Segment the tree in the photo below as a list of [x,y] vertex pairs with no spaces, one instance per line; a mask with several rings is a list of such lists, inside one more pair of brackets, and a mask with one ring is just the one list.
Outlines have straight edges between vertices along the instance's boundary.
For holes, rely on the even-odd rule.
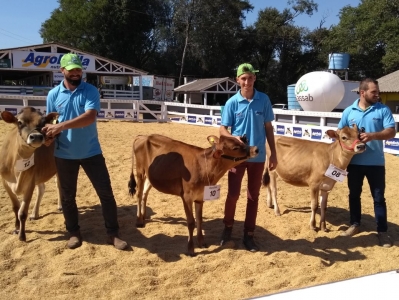
[[387,73],[397,70],[399,66],[399,56],[397,50],[399,46],[399,0],[363,0],[358,7],[353,7],[347,6],[340,10],[340,21],[338,25],[332,28],[330,38],[328,42],[325,46],[330,52],[348,52],[351,56],[350,69],[352,78],[357,79],[364,76],[377,78]]
[[261,10],[253,28],[249,29],[256,35],[252,38],[253,48],[253,60],[259,68],[260,72],[257,78],[257,88],[267,91],[273,102],[285,102],[287,91],[287,85],[291,84],[299,78],[299,72],[303,69],[301,64],[302,60],[303,40],[304,33],[306,32],[304,28],[300,28],[294,25],[294,21],[297,16],[303,13],[310,15],[317,9],[317,5],[313,1],[300,0],[296,1],[290,1],[287,3],[292,5],[291,8],[287,8],[280,12],[274,8],[268,8]]
[[98,0],[94,1],[86,0],[59,0],[60,7],[53,12],[50,18],[43,23],[40,32],[45,42],[58,42],[109,58],[139,68],[144,68],[158,49],[159,42],[158,37],[159,28],[164,20],[166,11],[163,0]]

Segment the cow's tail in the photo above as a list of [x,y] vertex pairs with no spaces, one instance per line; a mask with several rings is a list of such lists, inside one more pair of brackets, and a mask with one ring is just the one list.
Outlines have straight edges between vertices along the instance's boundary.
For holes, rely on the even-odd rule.
[[262,183],[264,186],[268,186],[270,183],[270,179],[269,170],[266,166],[265,173],[263,175],[262,179]]
[[131,170],[130,179],[128,183],[129,195],[131,196],[135,195],[136,191],[136,187],[137,185],[134,174],[134,156],[135,158],[134,149],[134,145],[132,148],[132,166]]

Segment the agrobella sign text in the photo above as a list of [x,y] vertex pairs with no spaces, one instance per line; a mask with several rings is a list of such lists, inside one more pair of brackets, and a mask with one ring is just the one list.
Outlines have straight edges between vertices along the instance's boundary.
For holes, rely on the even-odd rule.
[[[28,51],[13,51],[13,68],[24,69],[47,70],[51,70],[55,71],[60,69],[60,63],[61,59],[64,54],[62,53],[33,52]],[[93,56],[89,55],[79,55],[80,60],[81,58],[83,69],[86,71],[95,71],[95,60]]]

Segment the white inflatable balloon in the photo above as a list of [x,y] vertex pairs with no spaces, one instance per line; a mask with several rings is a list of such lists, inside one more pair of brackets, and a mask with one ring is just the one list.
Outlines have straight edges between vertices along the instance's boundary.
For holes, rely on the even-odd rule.
[[344,96],[345,90],[344,85],[339,77],[333,73],[320,71],[311,72],[304,75],[297,81],[295,88],[295,95],[298,102],[304,111],[311,111],[330,112],[340,103]]

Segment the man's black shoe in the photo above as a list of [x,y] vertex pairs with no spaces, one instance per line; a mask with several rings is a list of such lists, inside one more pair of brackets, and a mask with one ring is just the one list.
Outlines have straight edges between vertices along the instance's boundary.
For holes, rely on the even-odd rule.
[[243,242],[245,247],[248,251],[255,252],[259,251],[259,247],[256,244],[254,240],[254,237],[252,232],[249,232],[244,234]]
[[220,242],[220,246],[222,246],[224,245],[231,240],[232,228],[233,227],[229,227],[225,226],[224,230],[223,230]]

